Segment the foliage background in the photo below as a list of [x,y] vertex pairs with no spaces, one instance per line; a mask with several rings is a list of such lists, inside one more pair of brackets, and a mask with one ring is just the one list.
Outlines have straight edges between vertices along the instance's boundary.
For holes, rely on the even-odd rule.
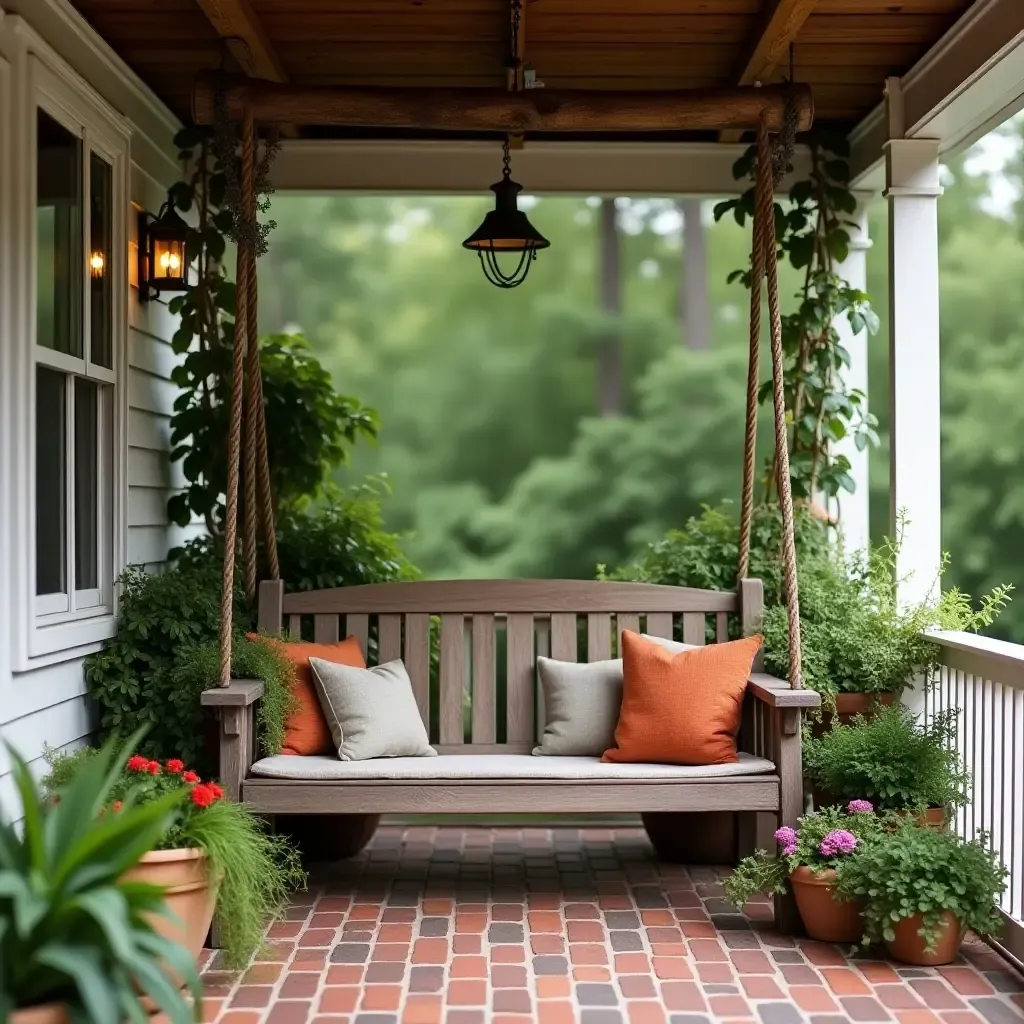
[[[486,285],[475,261],[458,246],[487,208],[481,197],[278,196],[269,214],[279,223],[261,267],[261,330],[268,332],[302,329],[343,394],[355,395],[381,415],[379,440],[356,446],[335,480],[349,488],[369,474],[387,473],[393,492],[383,503],[383,528],[401,533],[406,554],[425,576],[593,576],[597,563],[618,567],[707,504],[739,496],[747,298],[740,284],[726,285],[727,272],[745,263],[750,237],[729,218],[713,225],[709,202],[704,211],[711,317],[710,346],[700,351],[683,335],[678,298],[684,263],[678,209],[672,200],[618,200],[623,310],[616,318],[601,313],[598,297],[598,199],[565,197],[536,199],[529,216],[556,243],[540,257],[525,287],[506,294]],[[947,192],[941,202],[943,486],[944,544],[953,557],[945,583],[974,592],[1024,580],[1024,480],[1020,469],[1024,414],[1017,397],[1024,388],[1024,203],[992,204],[992,191],[1021,185],[1024,163],[1016,154],[997,177],[976,168],[977,153],[968,153],[947,167]],[[872,207],[868,289],[883,326],[869,341],[871,407],[881,421],[882,446],[871,455],[872,533],[879,538],[888,527],[886,213],[881,201]],[[621,339],[623,408],[618,416],[597,415],[598,354],[610,335]],[[1010,607],[991,632],[1024,642],[1024,603]],[[789,310],[799,281],[791,271],[781,281]],[[1000,130],[1018,155],[1021,128],[1013,123]],[[765,414],[759,451],[769,451],[768,418]]]

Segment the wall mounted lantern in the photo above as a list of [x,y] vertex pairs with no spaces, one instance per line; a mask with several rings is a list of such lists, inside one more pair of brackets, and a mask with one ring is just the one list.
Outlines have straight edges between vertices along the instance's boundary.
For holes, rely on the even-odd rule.
[[[523,283],[536,256],[537,251],[549,247],[551,243],[534,228],[525,214],[517,208],[517,198],[522,189],[521,185],[511,179],[509,143],[506,139],[503,148],[503,179],[489,188],[495,195],[495,209],[487,214],[479,228],[462,243],[464,247],[477,252],[486,277],[493,284],[501,288],[513,288]],[[510,273],[503,271],[499,265],[498,256],[507,253],[518,254],[518,263]]]
[[183,291],[188,289],[188,265],[186,259],[186,241],[190,228],[167,202],[156,217],[145,212],[139,213],[138,232],[138,278],[140,299],[146,300],[156,297],[159,293]]

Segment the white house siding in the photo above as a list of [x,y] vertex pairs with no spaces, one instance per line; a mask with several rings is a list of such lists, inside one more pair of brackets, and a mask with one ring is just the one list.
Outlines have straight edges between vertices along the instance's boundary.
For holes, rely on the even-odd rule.
[[[173,116],[102,41],[64,0],[0,0],[0,378],[4,370],[4,356],[21,340],[14,336],[13,319],[3,317],[18,280],[12,268],[19,259],[14,237],[13,181],[26,173],[29,155],[9,143],[26,85],[17,80],[25,63],[17,58],[27,45],[67,65],[130,126],[130,262],[135,260],[135,222],[138,209],[156,212],[179,172],[171,139],[178,125]],[[11,411],[18,405],[0,379],[0,736],[17,749],[39,775],[45,766],[42,756],[46,747],[72,749],[86,741],[92,729],[83,673],[83,658],[99,647],[99,643],[53,654],[28,664],[16,660],[13,610],[31,596],[17,592],[12,565],[19,544],[13,513],[16,484],[12,439],[30,427]],[[139,563],[158,569],[170,548],[199,532],[198,526],[181,531],[167,523],[166,499],[181,484],[180,469],[169,464],[170,415],[176,391],[169,379],[175,359],[169,343],[176,325],[164,306],[157,303],[139,304],[136,291],[131,288],[128,313],[127,376],[118,381],[123,401],[127,403],[127,471],[124,478],[127,495],[118,564]],[[0,811],[9,816],[18,807],[7,750],[0,746]]]

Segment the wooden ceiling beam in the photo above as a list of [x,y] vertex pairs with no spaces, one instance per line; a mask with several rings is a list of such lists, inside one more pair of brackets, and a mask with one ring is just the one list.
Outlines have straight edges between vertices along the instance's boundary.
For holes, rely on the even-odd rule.
[[[696,130],[752,129],[766,112],[773,132],[781,129],[788,97],[796,100],[799,130],[807,130],[813,121],[813,102],[809,86],[768,86],[761,88],[699,89],[662,92],[535,89],[512,93],[502,90],[435,88],[306,87],[239,78],[223,92],[228,114],[234,120],[250,105],[257,121],[325,126],[410,129],[511,134],[529,132],[654,132]],[[193,119],[200,125],[214,122],[217,84],[211,75],[199,75],[195,81],[192,98]]]
[[[756,30],[744,49],[735,77],[736,85],[749,86],[767,80],[787,58],[790,48],[807,19],[818,5],[821,0],[765,0],[765,8]],[[741,134],[731,131],[722,134],[721,141],[734,142],[739,140]]]
[[229,50],[247,76],[277,82],[285,82],[288,78],[285,68],[254,10],[248,0],[197,0],[198,5],[218,33],[224,39]]

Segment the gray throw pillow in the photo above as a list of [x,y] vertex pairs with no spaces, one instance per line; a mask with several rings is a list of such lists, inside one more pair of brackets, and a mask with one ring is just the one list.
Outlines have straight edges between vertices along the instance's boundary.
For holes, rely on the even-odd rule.
[[641,633],[641,637],[646,640],[657,644],[674,653],[679,653],[696,649],[697,645],[684,643],[656,636]]
[[408,674],[401,659],[368,669],[342,665],[312,657],[309,661],[318,695],[341,761],[357,761],[380,757],[435,756],[417,706]]
[[622,698],[623,678],[623,664],[621,659],[584,663],[563,662],[540,656],[537,661],[545,709],[545,729],[540,743],[533,751],[533,755],[570,756],[601,756],[613,743]]

